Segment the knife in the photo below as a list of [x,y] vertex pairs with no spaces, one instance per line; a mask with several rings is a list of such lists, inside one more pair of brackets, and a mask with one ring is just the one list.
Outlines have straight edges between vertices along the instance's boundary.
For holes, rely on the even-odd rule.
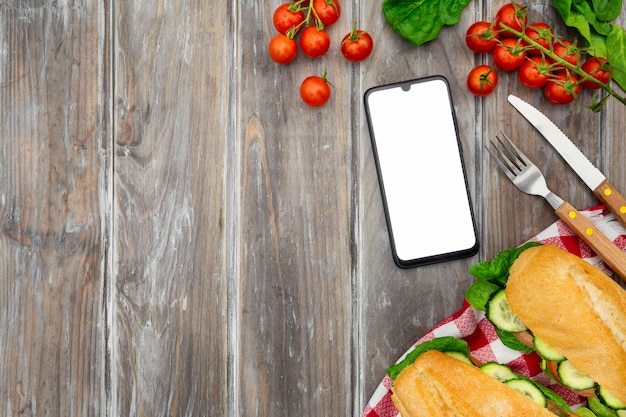
[[611,211],[622,225],[626,228],[626,200],[609,182],[603,173],[593,165],[568,137],[546,116],[532,105],[513,95],[509,95],[508,100],[547,140],[559,153],[583,181],[593,192],[596,197]]

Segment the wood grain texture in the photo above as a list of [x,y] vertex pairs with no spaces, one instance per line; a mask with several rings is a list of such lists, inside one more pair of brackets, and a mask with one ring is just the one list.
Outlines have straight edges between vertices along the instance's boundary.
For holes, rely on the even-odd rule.
[[1,378],[0,401],[3,416],[25,415],[100,416],[105,402],[105,385],[103,290],[106,249],[106,213],[99,208],[108,191],[102,180],[106,168],[101,154],[107,150],[103,84],[104,67],[100,50],[104,41],[100,26],[106,17],[102,3],[88,2],[77,4],[43,4],[39,2],[9,2],[0,6],[0,92],[1,102],[0,125],[2,140],[0,147],[0,347]]
[[[360,415],[388,366],[431,327],[458,309],[470,282],[468,266],[527,240],[557,219],[545,200],[518,192],[488,157],[483,147],[502,129],[545,173],[549,186],[579,209],[599,202],[545,140],[506,101],[512,91],[550,116],[623,194],[626,189],[624,106],[612,100],[599,115],[576,105],[557,107],[547,103],[540,92],[522,88],[514,74],[502,74],[496,94],[478,100],[465,89],[466,72],[485,59],[465,48],[464,31],[474,20],[491,19],[502,2],[471,2],[456,26],[444,28],[437,40],[417,48],[397,36],[385,22],[379,2],[343,1],[341,21],[329,28],[332,50],[321,59],[298,58],[285,67],[270,60],[266,48],[273,34],[272,11],[282,2],[174,0],[11,1],[0,3],[0,408],[6,416],[119,416]],[[444,75],[450,82],[481,246],[478,256],[404,271],[393,263],[363,104],[363,93],[372,86],[437,74]],[[355,20],[374,36],[374,52],[366,62],[351,64],[340,55],[338,42]],[[325,72],[333,87],[330,102],[318,109],[306,108],[297,93],[302,79]],[[534,17],[556,22],[551,0],[530,3]],[[437,200],[425,196],[424,202],[436,210]]]
[[[339,49],[333,48],[326,59],[311,60],[301,54],[289,66],[280,66],[271,61],[267,52],[273,7],[268,5],[260,9],[258,2],[242,1],[240,13],[245,35],[240,38],[242,62],[239,82],[241,98],[237,125],[244,127],[242,149],[242,181],[240,249],[239,319],[236,324],[239,341],[237,352],[240,362],[237,379],[241,415],[325,415],[332,409],[335,414],[350,415],[352,406],[348,396],[351,382],[350,356],[351,334],[351,264],[350,213],[352,201],[351,148],[353,142],[350,86],[352,82],[350,65],[341,59]],[[302,104],[298,91],[301,82],[307,75],[321,75],[325,68],[333,86],[330,102],[318,111],[313,111]],[[336,26],[329,28],[330,36],[336,40],[344,29]],[[351,4],[345,3],[342,11],[350,16]]]
[[229,190],[227,157],[233,135],[230,114],[232,57],[230,36],[233,16],[228,2],[164,1],[140,3],[118,1],[116,5],[114,118],[115,162],[114,252],[115,260],[112,297],[114,312],[111,325],[112,373],[112,415],[164,416],[177,415],[222,415],[226,414],[227,334],[228,243],[227,225],[236,209],[225,205]]

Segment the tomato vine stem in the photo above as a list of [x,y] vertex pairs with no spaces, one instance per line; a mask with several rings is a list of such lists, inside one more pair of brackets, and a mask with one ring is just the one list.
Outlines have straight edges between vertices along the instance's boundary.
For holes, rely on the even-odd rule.
[[556,54],[553,49],[553,39],[548,39],[550,44],[550,49],[546,48],[538,42],[526,35],[524,26],[520,32],[500,22],[500,27],[503,31],[507,31],[522,40],[528,45],[524,47],[528,49],[535,48],[543,53],[543,55],[550,58],[554,61],[554,66],[562,66],[577,74],[582,78],[575,83],[580,84],[586,81],[591,81],[600,86],[606,92],[605,96],[600,98],[598,102],[587,107],[596,112],[601,110],[610,95],[626,106],[626,98],[615,91],[609,84],[603,83],[583,70],[582,69],[579,62],[575,66]]

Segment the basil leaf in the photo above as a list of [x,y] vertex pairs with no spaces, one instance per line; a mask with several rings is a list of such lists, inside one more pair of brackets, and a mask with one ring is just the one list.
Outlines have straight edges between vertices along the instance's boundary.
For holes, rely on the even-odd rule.
[[471,0],[384,0],[382,6],[383,14],[387,22],[396,33],[404,39],[416,45],[420,45],[436,39],[444,25],[453,25],[457,24],[461,16],[463,9],[468,5]]
[[613,76],[613,80],[620,86],[622,90],[626,91],[626,30],[618,25],[612,25],[612,30],[608,36],[606,43],[608,61],[612,64],[615,69]]

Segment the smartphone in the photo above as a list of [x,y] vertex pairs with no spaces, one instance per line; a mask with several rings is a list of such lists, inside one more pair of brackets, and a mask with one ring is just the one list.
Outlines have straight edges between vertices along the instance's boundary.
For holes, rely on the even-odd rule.
[[400,268],[407,268],[471,256],[478,252],[479,243],[458,133],[458,128],[448,81],[445,77],[437,75],[370,88],[364,94],[365,111],[373,150],[394,261]]

